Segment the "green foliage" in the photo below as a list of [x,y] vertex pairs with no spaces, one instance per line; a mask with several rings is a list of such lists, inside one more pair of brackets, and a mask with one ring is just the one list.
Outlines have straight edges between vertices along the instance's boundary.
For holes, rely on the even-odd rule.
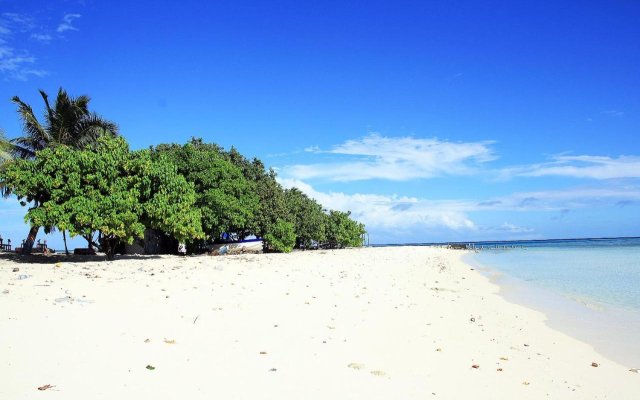
[[2,131],[0,131],[0,169],[4,163],[12,158],[11,155],[11,143],[7,140]]
[[285,190],[285,201],[289,215],[292,217],[295,228],[296,238],[296,247],[303,247],[308,248],[314,242],[322,242],[326,239],[325,228],[325,215],[321,205],[296,188]]
[[197,198],[194,186],[178,173],[177,167],[164,156],[153,161],[149,150],[135,152],[131,155],[135,167],[133,171],[140,179],[142,188],[140,200],[143,205],[142,219],[146,227],[160,230],[169,233],[181,242],[187,242],[197,238],[203,238],[204,234],[201,228],[201,212],[194,206]]
[[33,160],[20,159],[12,162],[1,172],[1,178],[20,199],[38,199],[36,206],[30,209],[25,218],[33,226],[56,227],[61,230],[68,230],[72,236],[81,235],[86,236],[95,231],[101,232],[108,256],[113,257],[113,249],[118,241],[131,242],[136,238],[142,237],[146,227],[160,228],[180,239],[202,237],[199,209],[194,208],[195,194],[193,186],[177,173],[175,166],[163,159],[153,161],[148,151],[130,152],[125,139],[105,136],[99,139],[94,149],[75,150],[67,146],[61,145],[39,151]]
[[[18,113],[23,125],[23,135],[11,141],[11,152],[14,157],[30,159],[35,157],[38,151],[57,145],[66,145],[80,149],[94,144],[100,135],[117,135],[117,126],[112,122],[103,119],[96,114],[89,111],[88,106],[91,99],[87,96],[71,97],[61,87],[52,107],[49,102],[48,96],[44,91],[39,90],[45,106],[44,124],[39,121],[30,105],[22,101],[17,95],[11,99],[18,107]],[[31,229],[23,247],[23,254],[29,254],[40,226],[35,224]],[[0,192],[4,195],[10,194],[10,189],[0,179]],[[39,195],[33,193],[26,195],[35,201],[35,206],[39,205]],[[51,226],[44,226],[47,231],[51,230]]]
[[259,199],[259,209],[255,216],[254,225],[256,229],[256,234],[263,237],[273,231],[278,221],[284,221],[289,222],[294,225],[294,219],[288,210],[285,196],[285,192],[281,185],[276,180],[276,173],[272,170],[269,171],[258,176],[255,186],[255,189]]
[[352,247],[357,247],[362,246],[362,235],[366,233],[364,225],[355,221],[350,218],[350,212],[343,212],[331,210],[329,214],[326,215],[325,224],[326,222],[326,240],[328,245],[333,248]]
[[184,176],[186,180],[194,185],[196,190],[196,206],[201,212],[201,225],[205,232],[215,238],[224,232],[244,232],[251,229],[252,222],[258,210],[259,200],[254,189],[254,183],[246,179],[242,170],[231,162],[219,145],[205,144],[198,140],[193,140],[184,146],[176,145],[161,145],[152,150],[153,158],[165,157],[177,167],[178,172]]
[[266,242],[268,248],[277,252],[283,252],[287,253],[291,251],[295,245],[296,241],[296,236],[293,223],[282,220],[279,220],[271,226],[269,233],[265,234],[263,238]]

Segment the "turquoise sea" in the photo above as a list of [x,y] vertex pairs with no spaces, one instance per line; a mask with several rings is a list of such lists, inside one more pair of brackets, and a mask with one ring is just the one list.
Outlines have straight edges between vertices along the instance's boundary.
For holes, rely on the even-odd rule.
[[472,259],[479,263],[510,276],[557,292],[564,295],[596,305],[620,307],[634,311],[640,311],[640,238],[617,238],[615,239],[588,239],[508,242],[488,242],[476,243],[475,247],[484,247],[485,249],[473,255]]

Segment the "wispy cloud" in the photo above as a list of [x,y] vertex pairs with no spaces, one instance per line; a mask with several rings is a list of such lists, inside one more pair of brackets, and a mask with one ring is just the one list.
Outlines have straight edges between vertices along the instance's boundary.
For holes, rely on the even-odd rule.
[[489,146],[491,142],[475,142],[457,143],[440,140],[436,138],[426,139],[407,137],[385,137],[374,133],[357,140],[349,140],[328,150],[324,151],[316,147],[306,148],[311,153],[338,155],[346,160],[314,164],[300,164],[287,167],[283,170],[287,176],[297,179],[320,179],[343,182],[376,179],[383,179],[395,181],[402,181],[419,178],[429,178],[446,175],[467,175],[476,172],[480,165],[496,158]]
[[571,156],[564,155],[553,157],[551,162],[507,168],[499,172],[502,178],[510,178],[516,176],[531,177],[554,176],[559,176],[577,178],[604,179],[627,178],[640,178],[640,157],[634,156],[620,156],[615,158],[603,156],[593,156],[589,155]]
[[29,76],[43,76],[47,74],[47,72],[33,67],[36,59],[26,51],[20,51],[18,54],[13,47],[9,46],[4,39],[0,38],[0,74],[19,80],[27,80]]
[[72,30],[72,31],[76,31],[79,29],[74,26],[73,25],[73,21],[81,17],[81,14],[76,14],[73,13],[69,14],[65,14],[63,18],[63,22],[59,24],[57,28],[57,32],[60,33]]
[[[62,36],[49,34],[52,28],[47,29],[29,15],[8,12],[0,14],[0,75],[6,79],[21,80],[27,80],[31,77],[45,77],[49,72],[38,66],[37,58],[30,49],[25,47],[28,42],[37,42],[41,44],[48,44]],[[71,30],[78,30],[72,24],[75,19],[79,18],[81,14],[67,14],[63,17],[63,21],[56,29],[58,33]]]
[[511,223],[505,222],[503,224],[495,228],[494,230],[499,231],[511,233],[529,233],[534,232],[534,229],[526,227],[519,226]]
[[577,187],[555,190],[516,193],[506,196],[479,202],[469,211],[506,211],[551,211],[565,214],[574,209],[602,207],[619,205],[621,203],[630,204],[640,200],[640,188],[636,185],[617,184],[601,187]]
[[47,44],[50,43],[53,38],[52,36],[48,34],[36,33],[32,33],[30,36],[31,39],[39,42]]
[[602,111],[601,114],[614,117],[619,117],[624,115],[624,113],[623,111],[615,110],[604,110],[606,111]]
[[33,18],[22,14],[7,12],[2,14],[3,19],[6,21],[16,29],[23,32],[27,32],[35,27],[35,24]]

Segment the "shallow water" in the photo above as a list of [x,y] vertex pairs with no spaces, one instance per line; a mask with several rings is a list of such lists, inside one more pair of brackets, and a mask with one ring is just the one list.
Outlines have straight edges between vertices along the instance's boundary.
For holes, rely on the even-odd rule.
[[480,263],[511,276],[561,293],[587,303],[619,307],[640,312],[640,239],[601,239],[594,240],[535,242],[518,242],[525,247],[505,250],[484,250],[474,254],[474,259]]

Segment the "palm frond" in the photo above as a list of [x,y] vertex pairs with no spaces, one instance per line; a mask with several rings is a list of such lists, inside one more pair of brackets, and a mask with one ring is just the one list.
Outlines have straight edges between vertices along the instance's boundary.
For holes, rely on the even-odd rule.
[[45,148],[52,139],[46,129],[41,125],[35,116],[31,107],[22,101],[18,96],[14,96],[11,101],[18,105],[18,113],[23,124],[23,132],[25,135],[18,139],[24,139],[16,142],[34,152]]
[[73,134],[75,146],[79,148],[85,147],[97,141],[98,137],[103,135],[118,136],[118,126],[114,123],[104,119],[95,113],[91,113],[90,115],[80,121],[75,127],[76,128]]

